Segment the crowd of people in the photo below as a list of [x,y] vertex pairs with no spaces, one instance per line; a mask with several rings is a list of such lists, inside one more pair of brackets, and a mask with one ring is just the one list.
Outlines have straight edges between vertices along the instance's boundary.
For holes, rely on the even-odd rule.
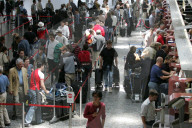
[[[172,61],[178,61],[167,55],[168,50],[167,43],[164,37],[166,33],[165,23],[163,17],[162,0],[143,0],[143,4],[138,0],[124,3],[120,0],[117,1],[115,7],[110,9],[108,4],[108,0],[104,0],[102,7],[97,0],[94,1],[93,7],[89,8],[84,1],[78,0],[78,7],[73,2],[73,0],[69,0],[69,4],[61,4],[61,8],[54,10],[54,7],[50,0],[48,2],[45,9],[42,8],[41,0],[33,0],[31,7],[31,12],[33,24],[26,27],[27,31],[22,36],[14,32],[12,47],[13,57],[11,60],[7,54],[8,50],[5,46],[5,37],[0,37],[0,100],[6,104],[7,92],[13,96],[13,103],[23,103],[28,95],[32,104],[41,104],[37,99],[36,91],[41,89],[48,94],[49,92],[46,88],[45,81],[45,72],[51,74],[51,81],[65,82],[67,86],[72,86],[74,80],[76,80],[76,73],[80,72],[84,69],[82,80],[84,81],[90,73],[93,65],[103,70],[104,80],[104,91],[112,92],[113,76],[113,72],[112,68],[114,64],[118,68],[118,54],[112,46],[114,40],[114,36],[119,36],[121,32],[121,26],[127,26],[127,36],[131,37],[131,32],[135,29],[141,18],[145,21],[149,21],[149,25],[150,29],[143,34],[143,43],[145,47],[140,56],[136,55],[136,47],[132,46],[126,58],[125,70],[132,73],[137,67],[142,66],[141,72],[144,84],[153,90],[149,92],[149,96],[142,106],[142,120],[145,128],[154,122],[155,106],[150,104],[157,99],[158,93],[162,92],[167,94],[168,84],[167,79],[175,73],[170,71],[168,64]],[[102,93],[97,91],[92,94],[94,101],[86,105],[84,117],[89,119],[87,125],[90,128],[96,126],[99,122],[99,127],[104,127],[105,117],[105,104],[100,101],[102,97]],[[19,22],[20,25],[25,23],[28,14],[22,1],[18,0],[16,3],[11,0],[6,0],[6,15],[11,14],[13,10],[16,10],[16,17],[15,22]],[[0,111],[2,117],[0,123],[0,127],[4,127],[11,124],[5,106],[1,106]],[[30,126],[37,107],[32,106],[25,113],[25,126],[28,127]],[[21,112],[19,108],[14,106],[13,111],[12,120],[15,120]],[[4,15],[4,4],[1,0],[0,9],[1,15]],[[45,24],[51,21],[51,25],[54,30],[49,30]],[[44,122],[39,114],[39,124]],[[87,29],[82,33],[84,24]],[[100,122],[100,116],[102,116],[102,122]],[[6,17],[10,20],[10,15]],[[46,18],[42,16],[51,16]],[[150,113],[147,111],[151,108]],[[85,36],[84,40],[80,40]],[[99,64],[95,63],[99,60]],[[92,18],[85,18],[88,16]]]

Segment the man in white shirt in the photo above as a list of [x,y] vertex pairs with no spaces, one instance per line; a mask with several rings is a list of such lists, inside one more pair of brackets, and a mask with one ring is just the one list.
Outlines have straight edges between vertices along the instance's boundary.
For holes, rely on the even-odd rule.
[[68,22],[61,21],[61,26],[60,26],[57,28],[62,30],[62,34],[67,38],[69,38],[70,33],[68,25]]
[[[55,69],[57,65],[54,61],[54,50],[55,46],[59,43],[56,39],[55,41],[55,35],[51,34],[49,36],[50,38],[51,39],[46,42],[46,48],[45,46],[46,50],[47,58],[48,59],[49,71],[50,73],[53,69],[55,72],[54,68]],[[54,79],[52,78],[51,78],[52,80]]]
[[37,7],[37,11],[40,12],[44,9],[43,8],[42,5],[41,0],[38,0]]
[[141,108],[141,116],[143,124],[143,127],[146,128],[152,128],[152,126],[155,122],[155,118],[156,112],[161,111],[161,109],[156,109],[155,106],[155,102],[153,101],[156,101],[158,97],[158,94],[156,90],[150,90],[149,93],[149,97],[142,103]]
[[33,0],[33,4],[31,6],[31,12],[33,20],[34,21],[36,21],[36,15],[37,11],[36,0]]
[[68,40],[63,34],[62,36],[62,31],[63,30],[59,29],[56,31],[57,35],[55,38],[59,43],[63,43],[64,45],[68,45],[69,43],[68,44]]
[[154,40],[154,33],[153,35],[154,29],[152,28],[147,32],[146,33],[146,34],[144,38],[144,43],[145,47],[149,47]]
[[153,28],[155,23],[155,11],[153,11],[149,18],[149,24],[150,28]]

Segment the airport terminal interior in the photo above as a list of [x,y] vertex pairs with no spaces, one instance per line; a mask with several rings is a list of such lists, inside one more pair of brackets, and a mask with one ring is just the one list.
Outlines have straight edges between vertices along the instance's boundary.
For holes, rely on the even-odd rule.
[[[192,128],[192,28],[192,0],[0,0],[0,98],[0,128],[21,128],[25,127],[38,128],[138,128]],[[42,96],[39,102],[38,96]]]

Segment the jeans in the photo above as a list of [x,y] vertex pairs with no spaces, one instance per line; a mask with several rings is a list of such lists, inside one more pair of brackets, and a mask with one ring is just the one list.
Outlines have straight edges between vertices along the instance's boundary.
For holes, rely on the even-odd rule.
[[158,92],[159,92],[159,84],[158,84],[154,82],[149,82],[148,87],[149,85],[149,90],[154,89]]
[[[26,115],[25,122],[28,124],[30,124],[32,121],[35,111],[37,108],[36,106],[31,106],[29,110]],[[37,104],[37,100],[36,91],[30,89],[29,91],[31,98],[32,101],[31,104]],[[42,119],[41,116],[40,118]]]
[[105,70],[103,72],[104,77],[105,87],[112,87],[113,79],[113,72],[110,68],[110,66],[107,66]]
[[113,28],[108,28],[107,33],[106,41],[107,40],[111,40],[112,42],[113,38],[113,34],[112,36],[113,32]]
[[34,54],[34,52],[35,44],[30,44],[30,56],[33,56]]

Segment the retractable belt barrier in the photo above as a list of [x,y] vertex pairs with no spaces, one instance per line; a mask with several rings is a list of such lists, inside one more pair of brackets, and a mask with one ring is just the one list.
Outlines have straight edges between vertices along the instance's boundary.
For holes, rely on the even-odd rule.
[[[70,108],[70,106],[66,106],[54,105],[45,105],[31,104],[24,104],[27,106],[31,106],[44,107],[58,108]],[[0,105],[13,106],[22,106],[22,103],[0,103]]]
[[6,35],[10,33],[19,28],[28,23],[32,21],[32,19],[28,21],[29,22],[24,23],[21,25],[15,28],[4,34],[0,36],[1,37]]

